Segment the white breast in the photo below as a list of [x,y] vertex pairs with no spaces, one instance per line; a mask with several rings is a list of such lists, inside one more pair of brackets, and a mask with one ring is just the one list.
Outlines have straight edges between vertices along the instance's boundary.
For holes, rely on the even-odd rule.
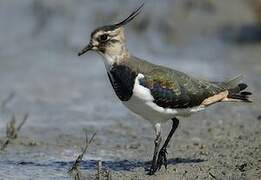
[[123,104],[130,109],[130,110],[153,123],[153,124],[166,122],[168,120],[174,117],[179,116],[189,116],[191,113],[199,111],[204,109],[204,106],[200,106],[192,108],[182,109],[175,109],[165,108],[161,107],[154,103],[154,99],[149,89],[139,84],[139,79],[144,78],[144,74],[138,74],[137,78],[136,76],[134,87],[133,90],[133,94],[130,100],[128,101],[124,101]]

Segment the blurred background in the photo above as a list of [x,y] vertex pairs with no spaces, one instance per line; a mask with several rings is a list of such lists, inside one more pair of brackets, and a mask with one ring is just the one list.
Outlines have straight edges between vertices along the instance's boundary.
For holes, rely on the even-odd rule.
[[[142,180],[145,171],[135,162],[150,160],[154,134],[150,124],[129,112],[117,99],[109,82],[101,57],[93,52],[79,58],[77,54],[89,41],[90,33],[97,27],[118,22],[128,16],[134,9],[140,5],[142,1],[102,0],[0,0],[0,105],[0,136],[5,137],[6,125],[14,114],[18,122],[29,112],[29,117],[19,133],[19,138],[9,145],[4,152],[0,154],[0,179],[25,179],[38,177],[38,179],[71,178],[65,173],[71,163],[77,155],[84,141],[84,128],[89,134],[97,130],[97,137],[84,159],[103,160],[110,170],[122,172],[116,177],[130,177],[137,171]],[[141,14],[126,26],[126,34],[129,51],[138,57],[185,72],[198,77],[215,81],[227,80],[241,73],[245,76],[244,81],[249,84],[249,88],[254,94],[255,104],[218,105],[183,121],[172,146],[173,152],[169,152],[169,157],[200,157],[200,151],[195,143],[206,145],[212,153],[217,147],[212,146],[221,139],[223,145],[227,143],[231,146],[222,146],[212,157],[223,153],[227,166],[201,154],[208,161],[203,163],[203,167],[223,168],[224,174],[215,175],[218,177],[253,178],[261,177],[260,172],[260,140],[261,70],[261,0],[176,0],[152,1],[145,0],[145,5]],[[238,159],[243,159],[248,163],[244,173],[234,167]],[[181,163],[177,172],[179,176],[187,165]],[[239,158],[233,160],[230,150],[237,151]],[[86,160],[86,170],[96,168],[93,164],[89,165]],[[199,174],[200,179],[208,178],[208,174]],[[189,171],[186,178],[195,177]],[[166,133],[170,126],[165,125]],[[129,173],[128,168],[136,170]],[[120,162],[127,159],[126,164]],[[185,149],[184,144],[190,147]],[[241,151],[244,146],[248,148]]]

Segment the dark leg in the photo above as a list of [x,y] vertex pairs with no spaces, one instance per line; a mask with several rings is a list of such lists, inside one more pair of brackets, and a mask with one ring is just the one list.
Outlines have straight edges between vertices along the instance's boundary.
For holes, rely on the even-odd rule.
[[157,163],[157,170],[161,169],[162,164],[163,165],[164,165],[166,169],[167,167],[167,155],[166,157],[167,151],[167,146],[170,140],[173,135],[179,124],[179,120],[177,118],[173,118],[172,120],[173,122],[172,127],[162,147],[159,152]]
[[162,140],[161,135],[161,129],[160,124],[156,124],[155,127],[156,137],[154,141],[155,147],[154,146],[154,151],[152,163],[148,174],[151,175],[152,175],[156,172],[157,168],[157,158],[159,150],[160,144]]

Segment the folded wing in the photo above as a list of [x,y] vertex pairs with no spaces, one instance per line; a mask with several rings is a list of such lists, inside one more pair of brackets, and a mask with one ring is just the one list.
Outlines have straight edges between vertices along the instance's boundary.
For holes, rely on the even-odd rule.
[[159,68],[155,68],[155,69],[145,74],[143,79],[140,79],[140,84],[147,88],[149,88],[156,104],[164,108],[185,108],[194,107],[200,105],[203,101],[209,97],[213,96],[225,90],[225,89],[217,84],[212,83],[207,81],[194,79],[194,78],[187,75],[181,72],[166,68],[166,69]]

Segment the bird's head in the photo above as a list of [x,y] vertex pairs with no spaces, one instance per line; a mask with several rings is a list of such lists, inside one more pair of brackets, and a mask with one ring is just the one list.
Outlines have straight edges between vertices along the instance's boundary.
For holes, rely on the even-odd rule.
[[126,50],[125,44],[124,25],[128,24],[128,23],[136,17],[140,12],[144,4],[142,4],[142,5],[129,15],[127,18],[120,22],[116,24],[104,26],[98,28],[91,33],[91,37],[88,45],[79,52],[78,55],[80,56],[89,51],[92,50],[96,51],[105,55],[105,54],[114,55],[118,55],[122,53]]

